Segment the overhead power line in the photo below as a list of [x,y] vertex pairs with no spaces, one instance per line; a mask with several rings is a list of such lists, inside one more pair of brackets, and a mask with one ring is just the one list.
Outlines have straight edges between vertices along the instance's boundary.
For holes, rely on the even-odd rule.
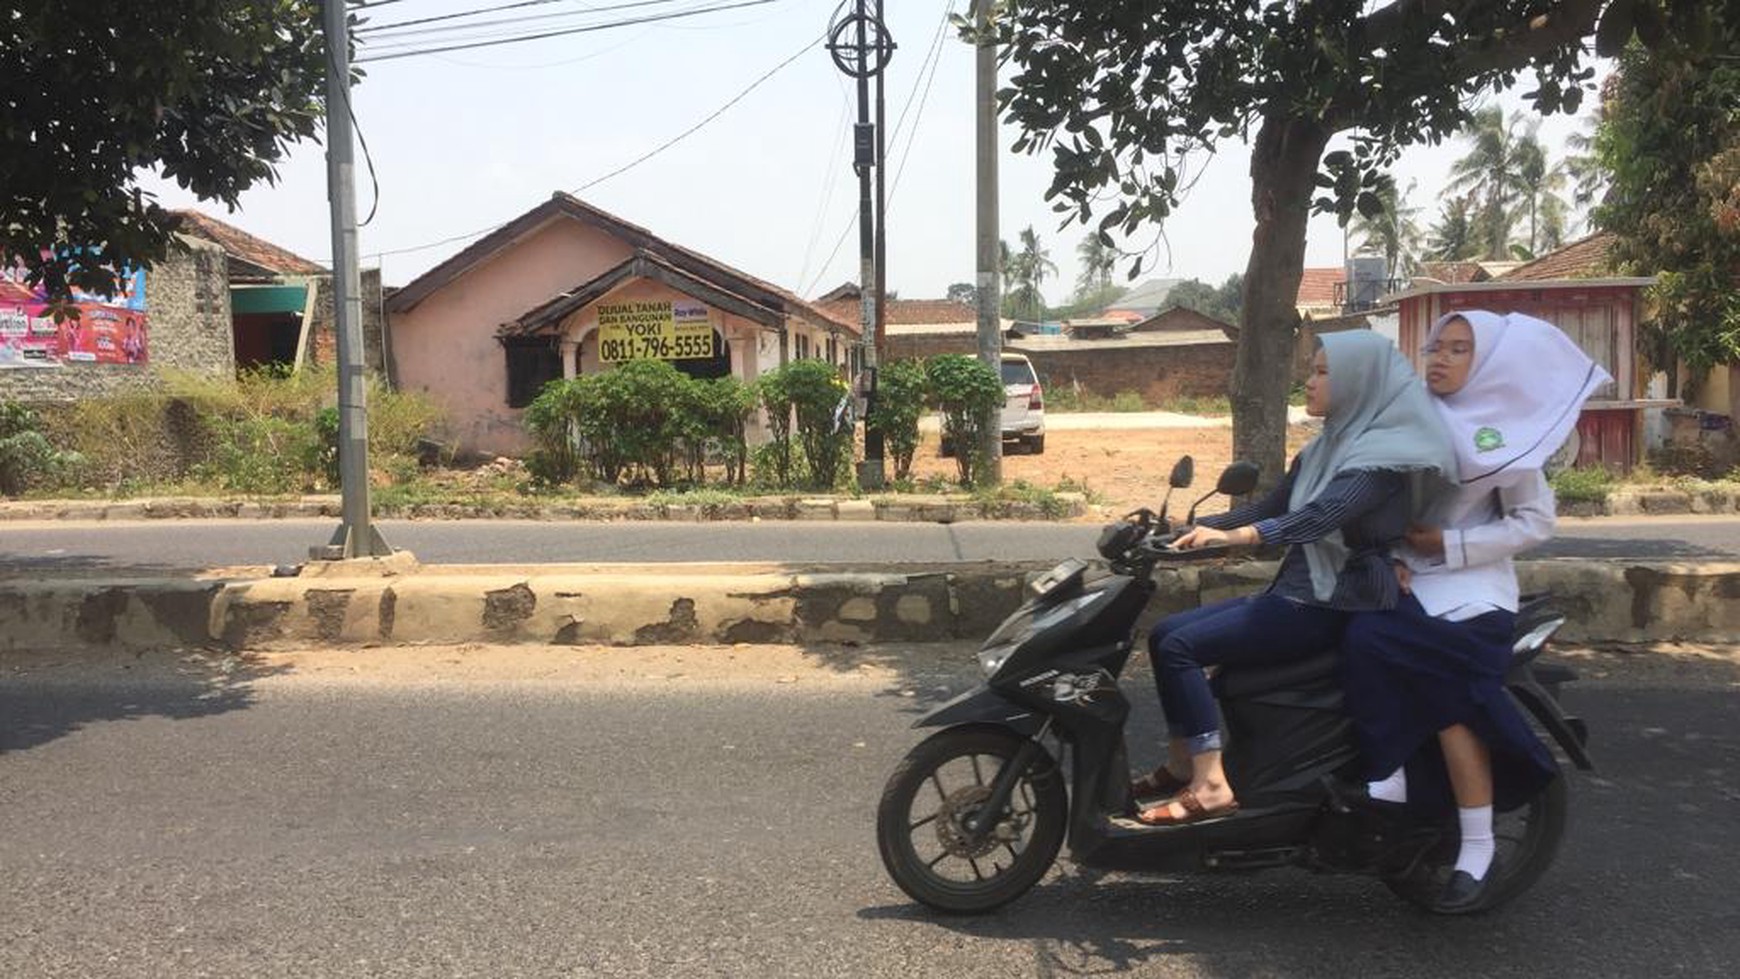
[[638,0],[601,6],[588,5],[578,10],[507,18],[441,27],[423,28],[416,30],[400,30],[408,27],[476,17],[483,14],[559,2],[574,2],[574,0],[521,0],[515,3],[383,24],[367,24],[357,27],[356,34],[375,34],[386,31],[395,31],[393,37],[398,37],[439,32],[475,29],[498,25],[578,16],[651,6],[668,5],[682,0]]
[[[632,169],[663,152],[708,125],[776,74],[793,63],[823,40],[825,36],[818,36],[806,42],[798,51],[759,76],[729,100],[694,125],[630,162],[583,184],[572,192],[579,193]],[[503,227],[507,222],[499,222],[487,227],[420,245],[368,253],[376,258],[417,252],[482,236]]]
[[769,4],[777,0],[738,0],[738,2],[719,4],[707,7],[646,16],[545,32],[405,51],[397,51],[355,59],[358,64],[499,45],[510,44],[648,23],[686,18],[715,12]]

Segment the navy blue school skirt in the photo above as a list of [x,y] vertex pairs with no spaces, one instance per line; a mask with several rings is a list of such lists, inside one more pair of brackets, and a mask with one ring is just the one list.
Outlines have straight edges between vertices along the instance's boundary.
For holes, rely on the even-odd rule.
[[1368,780],[1381,779],[1400,767],[1407,767],[1410,805],[1425,810],[1441,810],[1454,805],[1436,733],[1455,724],[1467,725],[1485,744],[1492,756],[1496,808],[1502,811],[1525,804],[1553,779],[1557,771],[1549,749],[1542,743],[1503,684],[1510,657],[1515,614],[1498,610],[1458,623],[1429,616],[1412,595],[1403,595],[1394,611],[1361,613],[1353,617],[1344,636],[1342,669],[1346,708],[1353,720]]

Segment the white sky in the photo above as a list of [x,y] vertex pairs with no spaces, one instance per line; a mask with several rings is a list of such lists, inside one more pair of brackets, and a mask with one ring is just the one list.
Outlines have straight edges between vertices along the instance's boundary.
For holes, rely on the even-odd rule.
[[[365,265],[382,265],[387,284],[402,285],[475,239],[376,258],[377,253],[410,248],[504,223],[560,190],[574,191],[694,125],[824,30],[837,0],[780,0],[771,4],[669,22],[364,65],[369,77],[352,95],[380,180],[378,215],[360,233]],[[856,112],[852,86],[819,45],[776,74],[710,124],[651,160],[581,193],[581,197],[661,236],[810,297],[857,276],[856,181],[850,167],[849,126]],[[941,297],[949,284],[974,277],[973,51],[947,28],[927,98],[919,74],[949,0],[894,0],[887,13],[898,50],[887,74],[887,116],[891,129],[911,96],[906,125],[889,144],[888,282],[904,298]],[[1167,225],[1171,253],[1145,263],[1144,275],[1219,281],[1245,267],[1251,235],[1247,149],[1229,141]],[[308,258],[326,263],[331,252],[323,146],[304,142],[281,168],[279,183],[250,190],[233,215],[153,176],[143,184],[168,206],[194,206]],[[1013,244],[1021,227],[1034,225],[1060,272],[1043,290],[1053,304],[1066,300],[1076,276],[1075,246],[1087,232],[1080,224],[1061,230],[1043,195],[1050,179],[1049,158],[1008,154],[1017,132],[1003,126],[1000,192],[1002,237]],[[1437,191],[1460,145],[1408,150],[1396,172],[1426,227],[1437,211]],[[497,4],[506,0],[402,0],[373,12],[377,25]],[[1344,241],[1332,218],[1318,217],[1310,225],[1307,265],[1339,266]],[[1545,120],[1539,133],[1556,159],[1577,120],[1561,116]],[[587,3],[557,1],[492,17],[584,10]],[[367,216],[373,192],[358,148],[358,214]],[[1512,93],[1501,100],[1508,110],[1525,105]]]

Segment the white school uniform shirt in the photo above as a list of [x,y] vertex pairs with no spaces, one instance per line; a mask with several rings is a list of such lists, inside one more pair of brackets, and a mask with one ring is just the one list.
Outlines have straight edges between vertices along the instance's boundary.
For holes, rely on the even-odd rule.
[[1395,553],[1412,571],[1411,591],[1429,615],[1451,621],[1463,621],[1496,610],[1515,612],[1519,605],[1519,589],[1512,557],[1549,540],[1555,531],[1555,497],[1540,469],[1530,469],[1498,474],[1460,487],[1442,511],[1444,554],[1427,558],[1402,545]]

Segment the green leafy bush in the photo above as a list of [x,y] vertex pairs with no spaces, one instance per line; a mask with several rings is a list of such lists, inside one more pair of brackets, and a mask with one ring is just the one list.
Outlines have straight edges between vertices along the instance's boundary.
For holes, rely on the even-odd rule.
[[53,471],[60,455],[41,431],[36,413],[24,405],[11,402],[0,402],[0,496],[17,497],[34,481]]
[[982,478],[987,462],[981,446],[983,438],[983,420],[989,412],[992,419],[1006,397],[998,371],[974,357],[963,354],[945,354],[930,359],[926,365],[927,381],[933,404],[942,414],[942,438],[957,447],[955,457],[961,483],[970,487]]
[[798,440],[803,452],[808,478],[803,482],[809,489],[828,490],[839,484],[851,454],[853,431],[848,406],[847,385],[834,366],[822,360],[800,359],[789,363],[778,370],[784,392],[793,407]]
[[924,363],[914,359],[892,361],[879,369],[875,402],[866,421],[868,426],[882,433],[887,456],[894,462],[893,478],[897,481],[909,479],[914,455],[920,440],[919,424],[929,397],[929,392]]
[[1605,467],[1563,469],[1551,475],[1549,481],[1558,500],[1562,503],[1592,502],[1597,503],[1605,502],[1615,482],[1613,475]]

